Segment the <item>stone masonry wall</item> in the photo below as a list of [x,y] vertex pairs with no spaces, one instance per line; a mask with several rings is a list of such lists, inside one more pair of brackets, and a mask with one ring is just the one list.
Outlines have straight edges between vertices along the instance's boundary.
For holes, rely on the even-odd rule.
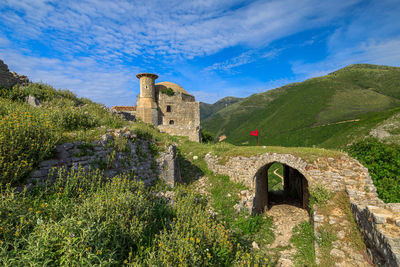
[[[141,139],[134,134],[127,130],[110,131],[102,136],[101,140],[88,143],[80,142],[68,143],[57,145],[55,158],[41,162],[38,169],[33,172],[27,183],[28,188],[33,186],[33,184],[40,183],[50,178],[48,174],[53,168],[75,168],[79,165],[86,169],[93,168],[99,168],[104,170],[105,177],[113,177],[119,173],[128,172],[134,174],[137,179],[143,180],[146,185],[153,183],[158,178],[162,180],[170,186],[174,186],[176,182],[181,181],[178,163],[176,156],[176,148],[173,144],[166,148],[166,151],[160,151],[155,157],[154,149],[156,145],[147,140]],[[121,144],[119,151],[116,144]],[[124,140],[126,140],[126,144],[124,145]]]
[[[189,140],[199,142],[200,140],[200,109],[199,102],[194,102],[194,97],[190,96],[180,93],[176,93],[172,97],[162,93],[159,93],[158,97],[159,113],[159,124],[158,128],[163,132],[169,133],[171,135],[188,136]],[[173,120],[173,124],[169,123]],[[171,110],[169,112],[167,107]]]
[[[377,266],[400,266],[400,204],[386,204],[379,199],[368,170],[357,161],[343,154],[340,158],[319,158],[313,162],[309,162],[289,154],[266,153],[261,155],[250,157],[231,157],[224,165],[219,163],[219,158],[210,154],[204,156],[209,168],[216,173],[228,175],[233,181],[245,184],[249,189],[241,192],[241,200],[240,204],[251,211],[256,190],[255,178],[258,171],[265,166],[274,162],[278,162],[298,170],[307,180],[310,187],[318,183],[323,185],[332,192],[345,191],[348,195],[353,216],[361,231],[371,257]],[[347,257],[360,257],[360,255],[346,255],[346,242],[339,240],[334,245],[336,254],[343,256],[342,262],[338,259],[337,266],[345,266]],[[315,231],[325,222],[330,222],[333,218],[327,218],[315,212],[311,220]]]
[[26,84],[30,82],[26,76],[18,75],[18,74],[14,72],[10,72],[7,65],[1,60],[0,61],[0,87],[3,87],[10,88],[16,84]]

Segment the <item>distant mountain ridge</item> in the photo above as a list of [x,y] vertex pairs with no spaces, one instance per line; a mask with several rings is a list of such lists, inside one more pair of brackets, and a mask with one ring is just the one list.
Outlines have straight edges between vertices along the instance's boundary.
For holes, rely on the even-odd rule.
[[228,96],[221,99],[213,104],[203,103],[205,102],[200,102],[200,114],[201,120],[203,120],[207,118],[213,114],[226,107],[237,102],[239,102],[244,99],[235,97]]
[[249,132],[258,128],[260,133],[260,144],[265,145],[294,146],[317,146],[331,148],[339,148],[365,136],[381,122],[395,115],[400,112],[400,68],[396,67],[362,64],[354,64],[324,76],[310,79],[303,82],[295,83],[261,93],[255,94],[220,109],[201,120],[202,127],[218,136],[227,135],[226,141],[237,145],[246,144],[255,145],[255,138],[251,138]]

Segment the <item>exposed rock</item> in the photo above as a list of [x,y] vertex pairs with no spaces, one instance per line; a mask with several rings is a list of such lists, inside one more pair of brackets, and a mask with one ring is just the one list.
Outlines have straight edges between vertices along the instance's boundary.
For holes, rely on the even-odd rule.
[[254,240],[252,243],[252,247],[253,249],[257,249],[258,251],[259,247],[258,245]]
[[36,107],[40,106],[41,104],[39,100],[33,96],[31,95],[30,95],[26,97],[26,102],[30,105]]

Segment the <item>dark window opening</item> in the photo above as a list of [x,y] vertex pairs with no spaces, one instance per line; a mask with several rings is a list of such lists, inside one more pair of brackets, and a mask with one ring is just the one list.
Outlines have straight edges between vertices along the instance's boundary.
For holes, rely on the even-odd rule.
[[170,120],[169,123],[171,125],[175,124],[174,123],[174,120]]
[[171,112],[171,107],[172,106],[168,105],[166,110],[167,112]]

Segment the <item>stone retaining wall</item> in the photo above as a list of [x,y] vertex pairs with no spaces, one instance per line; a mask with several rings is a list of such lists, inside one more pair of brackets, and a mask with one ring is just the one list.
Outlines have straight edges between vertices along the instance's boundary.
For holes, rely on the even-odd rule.
[[[323,185],[332,192],[346,191],[350,201],[353,216],[362,233],[369,252],[375,263],[380,266],[400,266],[400,204],[385,204],[379,199],[372,181],[367,169],[354,159],[343,154],[340,158],[319,158],[313,162],[308,162],[298,157],[288,154],[266,153],[261,155],[249,157],[232,157],[224,164],[219,164],[219,158],[208,153],[205,157],[209,169],[216,173],[227,175],[234,181],[243,183],[248,189],[241,192],[240,196],[241,200],[237,208],[244,207],[252,211],[256,190],[256,174],[262,168],[274,162],[278,162],[298,170],[307,180],[310,187],[318,183]],[[324,223],[330,220],[315,212],[311,219],[315,231]],[[340,250],[347,245],[339,240],[335,252],[339,251],[338,255],[347,257],[345,251]],[[339,266],[345,266],[340,264],[338,259]]]
[[165,149],[165,151],[156,152],[157,146],[149,141],[139,138],[133,133],[127,130],[110,131],[102,136],[101,140],[88,143],[82,142],[67,143],[56,146],[55,158],[41,162],[38,169],[32,173],[31,177],[27,180],[27,188],[31,187],[35,184],[43,182],[50,178],[49,174],[52,169],[63,168],[77,168],[79,164],[84,169],[95,168],[103,169],[105,177],[113,177],[120,173],[129,172],[139,179],[143,180],[145,184],[149,185],[159,178],[172,187],[181,180],[176,153],[176,147],[171,145]]

